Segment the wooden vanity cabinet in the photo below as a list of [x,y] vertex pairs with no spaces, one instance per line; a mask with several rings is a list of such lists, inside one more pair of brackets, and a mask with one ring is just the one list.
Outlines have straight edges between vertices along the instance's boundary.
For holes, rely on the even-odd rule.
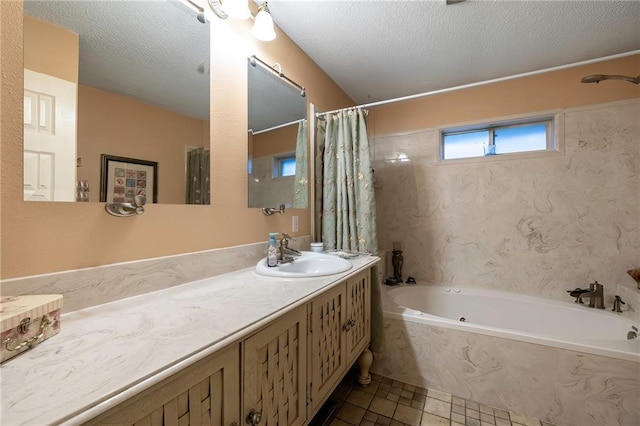
[[310,324],[308,335],[309,354],[308,361],[309,378],[308,393],[308,415],[310,419],[316,412],[370,341],[370,297],[371,291],[370,270],[367,269],[332,289],[314,298],[308,305]]
[[242,424],[239,418],[240,408],[240,386],[239,363],[240,358],[239,345],[235,344],[216,353],[172,376],[125,402],[113,408],[87,423],[91,425],[143,425],[147,426],[194,425],[221,425]]
[[168,425],[196,425],[235,426],[248,424],[264,426],[303,426],[311,419],[370,341],[370,296],[371,290],[370,269],[365,270],[314,297],[311,301],[276,319],[243,340],[213,354],[97,417],[86,424],[163,426]]

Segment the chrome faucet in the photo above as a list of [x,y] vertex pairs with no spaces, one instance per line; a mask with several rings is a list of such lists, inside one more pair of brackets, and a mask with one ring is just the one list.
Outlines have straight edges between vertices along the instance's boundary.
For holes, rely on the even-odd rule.
[[590,301],[589,303],[589,307],[594,308],[601,309],[605,309],[604,302],[604,291],[603,293],[604,286],[596,281],[590,284],[589,292],[585,293],[580,296],[585,297],[589,297]]
[[299,251],[288,247],[289,242],[291,237],[286,233],[282,233],[282,238],[278,250],[278,259],[279,263],[287,263],[292,262],[295,260],[294,256],[300,256],[303,254]]
[[583,304],[582,297],[589,297],[589,307],[594,308],[601,309],[605,309],[604,302],[604,286],[596,281],[590,284],[589,290],[577,288],[574,290],[570,290],[566,291],[573,297],[576,297],[575,303]]

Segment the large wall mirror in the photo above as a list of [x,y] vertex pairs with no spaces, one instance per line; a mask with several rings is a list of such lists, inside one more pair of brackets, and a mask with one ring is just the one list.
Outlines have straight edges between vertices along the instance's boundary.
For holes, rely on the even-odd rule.
[[253,57],[248,59],[248,151],[249,155],[248,164],[248,206],[254,208],[276,207],[283,204],[288,208],[308,208],[307,145],[307,105],[304,89],[284,76],[281,69],[270,67],[257,58]]
[[134,1],[42,1],[24,0],[24,43],[25,89],[24,116],[24,199],[38,201],[131,201],[135,195],[145,195],[148,201],[169,204],[209,204],[210,29],[208,22],[199,21],[195,10],[180,0]]

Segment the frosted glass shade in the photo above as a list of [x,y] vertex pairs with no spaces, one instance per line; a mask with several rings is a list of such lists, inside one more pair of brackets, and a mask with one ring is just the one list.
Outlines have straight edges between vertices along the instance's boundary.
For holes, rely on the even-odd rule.
[[275,35],[273,20],[269,12],[264,10],[260,10],[256,16],[254,24],[251,32],[254,37],[259,40],[266,41],[273,41],[276,37],[276,33]]

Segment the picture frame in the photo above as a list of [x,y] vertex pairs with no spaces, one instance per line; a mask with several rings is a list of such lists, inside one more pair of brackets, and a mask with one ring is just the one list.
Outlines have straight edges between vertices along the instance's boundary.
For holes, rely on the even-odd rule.
[[133,202],[135,195],[144,195],[148,202],[157,203],[158,193],[158,162],[103,154],[101,156],[101,174],[100,197],[100,202]]

